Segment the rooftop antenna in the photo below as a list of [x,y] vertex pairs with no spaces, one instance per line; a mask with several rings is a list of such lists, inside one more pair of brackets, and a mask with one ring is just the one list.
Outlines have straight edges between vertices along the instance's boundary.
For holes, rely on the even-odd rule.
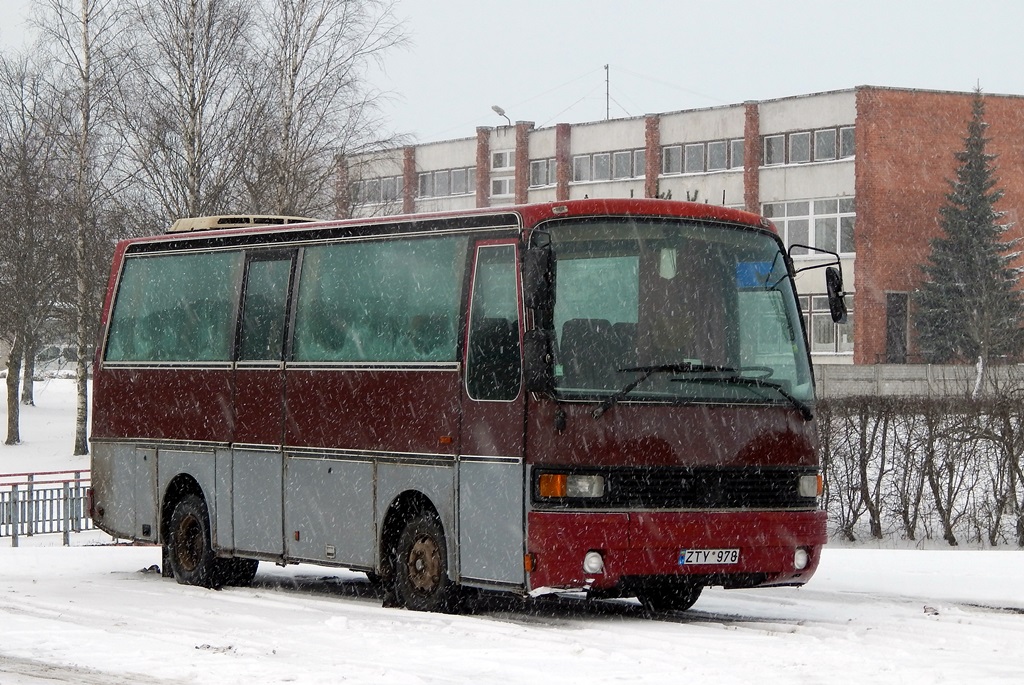
[[510,120],[507,116],[504,109],[498,105],[492,105],[491,109],[500,116],[505,118],[508,123],[508,127],[512,125]]
[[609,64],[605,64],[604,67],[606,74],[606,120],[610,119],[610,98],[609,81],[610,77]]

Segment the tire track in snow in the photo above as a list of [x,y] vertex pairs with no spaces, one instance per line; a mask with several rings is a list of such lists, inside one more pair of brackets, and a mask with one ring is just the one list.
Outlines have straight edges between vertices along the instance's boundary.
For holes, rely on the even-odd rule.
[[77,685],[136,685],[141,682],[145,682],[149,685],[183,685],[186,681],[162,679],[139,673],[132,674],[104,672],[80,667],[47,663],[43,661],[0,654],[0,681],[6,685],[39,685],[57,683],[71,683]]

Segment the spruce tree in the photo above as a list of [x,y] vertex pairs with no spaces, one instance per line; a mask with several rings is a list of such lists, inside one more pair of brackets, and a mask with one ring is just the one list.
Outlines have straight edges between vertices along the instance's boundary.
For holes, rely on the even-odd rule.
[[1005,234],[1010,225],[1001,223],[1003,214],[994,208],[1004,193],[997,186],[994,164],[995,156],[986,152],[987,143],[984,100],[980,90],[975,91],[964,150],[955,154],[959,164],[944,206],[940,210],[940,226],[944,234],[933,240],[929,262],[922,266],[926,279],[917,295],[916,326],[921,354],[930,363],[975,362],[978,367],[977,394],[990,361],[1017,357],[1024,341],[1020,326],[1022,300],[1016,285],[1019,271],[1010,265],[1018,257],[1017,240],[1005,241]]

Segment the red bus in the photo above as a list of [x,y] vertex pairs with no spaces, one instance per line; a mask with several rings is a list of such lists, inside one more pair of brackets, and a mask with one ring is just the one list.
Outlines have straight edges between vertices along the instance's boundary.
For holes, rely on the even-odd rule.
[[584,200],[433,214],[184,232],[122,242],[117,248],[103,314],[103,334],[94,367],[91,513],[97,526],[116,537],[163,545],[165,564],[180,583],[208,586],[252,581],[259,561],[337,565],[367,572],[395,602],[416,610],[454,610],[461,586],[527,594],[580,589],[594,597],[635,596],[651,609],[686,609],[707,585],[735,588],[803,584],[812,576],[826,538],[814,412],[814,382],[789,258],[770,223],[749,213],[708,205],[656,200]]

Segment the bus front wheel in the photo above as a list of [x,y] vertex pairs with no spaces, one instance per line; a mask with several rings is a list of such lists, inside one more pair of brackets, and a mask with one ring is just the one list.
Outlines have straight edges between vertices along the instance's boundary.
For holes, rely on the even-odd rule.
[[395,593],[400,604],[411,610],[422,611],[451,612],[455,607],[455,587],[448,575],[447,548],[443,530],[439,521],[435,515],[425,513],[415,516],[406,523],[398,539],[394,568]]
[[195,495],[189,495],[177,503],[171,515],[168,544],[169,560],[173,574],[178,583],[208,587],[217,586],[217,561],[212,548],[207,507],[203,499]]
[[686,611],[694,605],[702,593],[703,587],[701,583],[668,583],[649,587],[638,593],[638,598],[643,607],[653,613],[659,613],[667,611]]
[[231,586],[246,587],[251,585],[257,572],[259,561],[254,559],[240,558],[217,559],[217,571],[221,582],[225,585]]

